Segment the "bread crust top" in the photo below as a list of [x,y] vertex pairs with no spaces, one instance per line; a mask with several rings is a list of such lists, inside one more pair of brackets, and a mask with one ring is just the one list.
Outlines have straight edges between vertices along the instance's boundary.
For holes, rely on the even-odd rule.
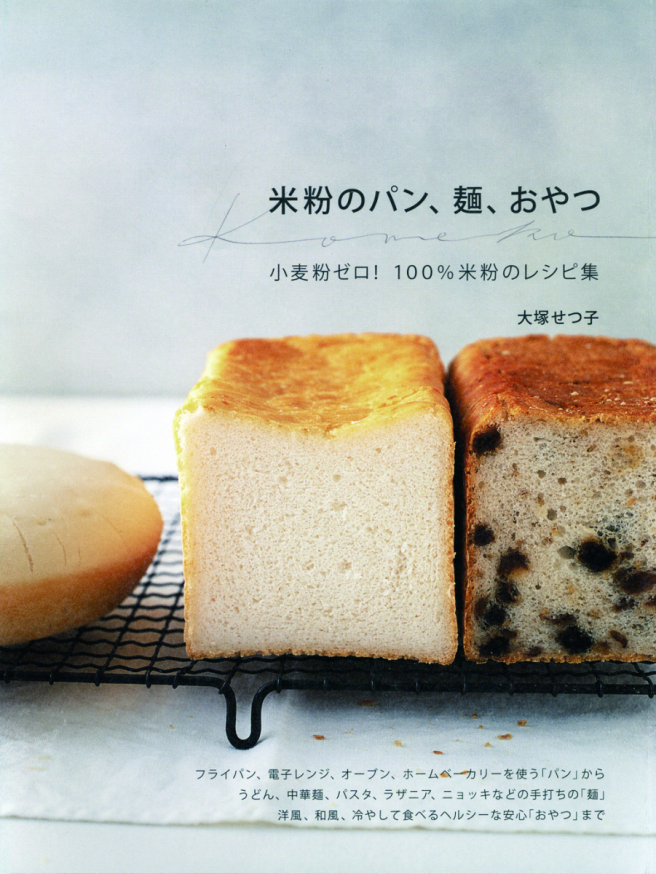
[[376,333],[292,336],[274,339],[240,339],[223,344],[210,352],[204,374],[191,392],[179,415],[201,409],[213,414],[246,417],[269,425],[328,435],[371,426],[418,413],[429,413],[451,424],[450,410],[444,395],[444,368],[434,343],[424,336]]
[[125,472],[113,464],[50,448],[2,444],[0,452],[0,594],[6,586],[35,586],[45,581],[70,578],[87,573],[109,574],[114,570],[140,564],[151,559],[159,543],[163,522],[158,506],[140,479]]
[[571,423],[606,422],[656,422],[656,347],[642,340],[568,335],[528,335],[523,337],[486,339],[471,344],[460,351],[449,368],[448,391],[457,409],[461,433],[467,438],[487,427],[517,417],[531,417],[540,421],[566,419]]

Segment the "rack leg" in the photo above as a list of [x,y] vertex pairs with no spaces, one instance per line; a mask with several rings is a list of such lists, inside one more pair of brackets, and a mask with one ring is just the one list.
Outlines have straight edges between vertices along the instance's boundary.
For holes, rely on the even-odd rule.
[[274,691],[280,691],[278,681],[273,681],[262,686],[254,696],[251,705],[251,731],[248,737],[243,739],[238,736],[236,728],[237,703],[234,691],[228,682],[218,690],[224,696],[226,703],[226,736],[233,747],[243,750],[252,748],[258,743],[261,733],[262,724],[261,720],[262,704],[267,695]]

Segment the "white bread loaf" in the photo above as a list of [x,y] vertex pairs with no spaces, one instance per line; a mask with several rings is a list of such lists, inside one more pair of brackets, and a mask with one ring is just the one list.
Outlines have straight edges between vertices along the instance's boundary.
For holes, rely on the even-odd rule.
[[257,653],[349,655],[451,662],[457,647],[453,561],[453,437],[451,416],[443,392],[443,369],[433,343],[415,335],[348,334],[230,342],[210,352],[205,372],[175,419],[180,477],[185,583],[185,638],[191,658]]
[[466,517],[464,536],[464,650],[472,660],[634,661],[656,659],[656,348],[642,341],[589,337],[537,335],[517,338],[479,341],[461,351],[450,367],[449,383],[464,478]]
[[141,481],[112,464],[49,448],[15,445],[0,445],[0,645],[24,642],[63,632],[96,620],[117,606],[136,586],[147,569],[157,549],[162,529],[162,518],[156,503]]

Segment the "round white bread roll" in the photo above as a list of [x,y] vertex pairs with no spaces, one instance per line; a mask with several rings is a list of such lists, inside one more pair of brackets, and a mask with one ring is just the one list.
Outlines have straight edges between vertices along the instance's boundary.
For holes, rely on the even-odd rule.
[[139,479],[126,473],[112,463],[85,458],[71,453],[47,448],[0,444],[0,645],[15,644],[60,633],[94,621],[113,609],[135,588],[150,564],[158,546],[163,524],[157,504]]

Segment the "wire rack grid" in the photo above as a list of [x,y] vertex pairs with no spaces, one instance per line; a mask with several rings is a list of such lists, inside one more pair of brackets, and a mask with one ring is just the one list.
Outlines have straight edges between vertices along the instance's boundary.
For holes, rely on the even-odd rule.
[[[183,576],[178,487],[176,476],[143,477],[161,508],[165,523],[161,543],[152,565],[134,593],[105,618],[72,632],[22,645],[0,647],[0,675],[5,683],[16,681],[111,683],[182,686],[206,686],[216,689],[226,700],[226,736],[233,746],[245,750],[257,744],[261,733],[262,704],[269,693],[287,690],[390,692],[522,693],[619,695],[623,694],[656,695],[656,665],[649,663],[590,662],[581,664],[523,663],[508,665],[498,663],[472,664],[459,656],[451,666],[424,664],[403,659],[396,661],[353,657],[333,658],[314,656],[259,656],[191,661],[186,654],[184,640]],[[251,700],[249,737],[240,737],[236,730],[237,698],[232,682],[239,677],[263,678]]]

